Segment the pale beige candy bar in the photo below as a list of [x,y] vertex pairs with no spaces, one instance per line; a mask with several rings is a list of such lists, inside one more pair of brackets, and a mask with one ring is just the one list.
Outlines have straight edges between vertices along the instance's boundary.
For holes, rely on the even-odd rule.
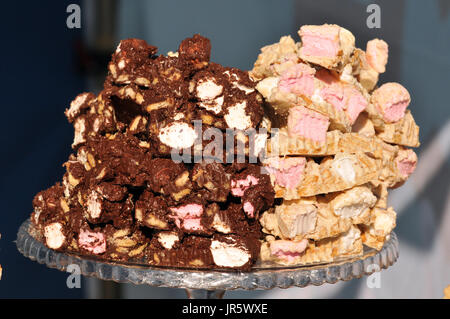
[[316,196],[294,200],[285,200],[282,204],[275,207],[275,212],[272,210],[264,213],[260,219],[260,222],[263,227],[263,232],[270,234],[281,239],[300,240],[304,238],[316,240],[337,236],[348,231],[351,225],[366,224],[370,224],[371,218],[371,210],[375,205],[378,199],[372,193],[369,187],[365,186],[359,186],[346,191],[331,194],[323,196]]
[[275,214],[273,209],[270,209],[262,214],[259,220],[260,223],[262,227],[262,231],[263,233],[272,235],[276,237],[284,239],[285,238],[282,234],[279,228],[278,223],[277,217]]
[[326,201],[322,202],[319,199],[318,208],[317,221],[315,229],[311,232],[305,235],[306,238],[316,240],[320,240],[326,238],[334,237],[346,232],[350,229],[352,223],[351,219],[347,218],[341,218],[333,213]]
[[379,140],[382,146],[382,164],[379,177],[377,180],[371,181],[376,187],[381,183],[387,186],[388,182],[387,181],[395,179],[397,174],[396,175],[395,159],[398,153],[399,149],[398,145],[393,145],[386,143],[380,139]]
[[375,88],[379,78],[379,73],[374,70],[375,69],[369,68],[362,68],[360,72],[359,77],[359,81],[362,86],[368,91],[370,92],[371,91]]
[[353,224],[347,232],[342,234],[337,238],[335,246],[333,250],[333,255],[334,259],[342,257],[352,257],[361,256],[363,252],[363,243],[361,237],[361,233],[360,229]]
[[[304,96],[297,95],[293,93],[281,91],[278,86],[279,82],[279,77],[269,77],[260,81],[256,86],[257,91],[265,98],[266,102],[270,104],[274,111],[271,115],[271,120],[275,123],[286,123],[290,108],[299,105],[301,105],[309,109],[322,114],[328,117],[330,121],[330,130],[336,129],[345,132],[351,132],[351,123],[350,119],[343,110],[339,110],[329,103],[326,102],[322,97],[317,94],[313,94],[310,99]],[[321,81],[316,80],[316,83]],[[316,89],[317,92],[320,89]]]
[[378,132],[377,136],[386,142],[405,146],[414,147],[420,147],[419,136],[419,127],[415,122],[409,110],[407,110],[404,118],[396,123],[389,124],[385,124],[383,128]]
[[[280,205],[275,208],[276,223],[279,231],[279,237],[285,239],[300,240],[304,238],[317,240],[336,236],[347,231],[351,227],[352,223],[351,219],[347,218],[341,218],[334,214],[330,208],[327,201],[322,198],[311,197],[307,198],[302,198],[298,200],[285,201]],[[273,225],[272,228],[277,229]]]
[[377,208],[377,207],[373,209],[372,213],[370,226],[361,226],[362,232],[361,238],[364,244],[367,246],[380,250],[383,246],[384,242],[389,238],[389,235],[396,225],[396,214],[392,207],[385,209]]
[[275,198],[295,199],[321,194],[325,194],[340,191],[351,188],[355,186],[361,185],[378,178],[382,160],[373,158],[365,153],[359,152],[354,154],[342,153],[337,153],[334,159],[330,158],[318,164],[311,160],[306,165],[305,172],[302,180],[298,187],[294,189],[287,189],[278,185],[274,185],[275,193]]
[[302,46],[299,52],[301,58],[305,61],[322,66],[328,69],[338,69],[347,63],[350,56],[355,48],[355,38],[351,32],[337,25],[323,24],[325,25],[305,25],[300,28],[298,33],[302,40]]
[[274,110],[271,120],[274,122],[278,121],[276,117],[280,117],[285,118],[284,121],[285,123],[289,113],[289,109],[293,106],[298,105],[302,105],[303,99],[299,96],[293,93],[281,91],[278,87],[279,81],[280,81],[279,77],[272,76],[265,78],[257,83],[256,88],[259,93],[263,96],[266,101]]
[[377,197],[377,201],[376,202],[375,207],[383,209],[387,209],[388,189],[387,183],[385,183],[378,181],[373,181],[369,184],[373,194]]
[[388,44],[384,40],[378,39],[373,39],[368,41],[366,47],[366,57],[369,64],[376,72],[380,73],[384,73],[386,69],[386,65],[388,61]]
[[321,96],[314,94],[311,98],[311,100],[305,97],[304,99],[306,103],[304,106],[312,110],[323,114],[329,117],[330,123],[329,130],[339,130],[343,132],[351,132],[351,128],[352,124],[350,119],[344,111],[339,110],[329,103],[325,102]]
[[[417,156],[413,150],[406,148],[402,146],[395,146],[384,143],[384,149],[383,164],[379,179],[379,182],[385,185],[390,188],[396,188],[402,185],[407,180],[414,170],[417,162]],[[376,185],[377,183],[376,181],[372,182]]]
[[375,136],[375,130],[374,126],[372,122],[369,118],[367,113],[366,112],[362,112],[359,116],[355,122],[352,127],[352,132],[371,138]]
[[367,112],[369,118],[374,126],[375,130],[382,130],[387,124],[383,119],[382,115],[375,106],[374,104],[370,103],[366,107],[365,111]]
[[273,262],[277,264],[289,266],[298,265],[302,265],[320,263],[325,263],[333,261],[333,248],[330,240],[325,240],[321,244],[309,243],[307,248],[303,253],[296,257],[289,259],[280,258],[276,256],[271,254],[270,242],[263,242],[261,246],[260,255],[260,259],[263,261],[269,261]]
[[317,196],[319,211],[317,226],[314,232],[306,236],[315,240],[336,236],[349,230],[351,225],[366,224],[370,223],[371,211],[375,204],[377,199],[372,193],[370,189],[366,186],[360,186],[341,192],[334,193],[323,196]]
[[332,210],[328,207],[327,203],[321,203],[314,197],[290,201],[284,201],[282,205],[277,206],[275,212],[271,211],[266,212],[260,217],[260,222],[263,227],[263,232],[285,240],[292,240],[299,241],[306,238],[307,239],[318,240],[337,236],[348,231],[352,224],[351,218],[341,218],[333,214]]
[[321,263],[331,262],[342,257],[356,257],[362,255],[363,249],[362,240],[360,236],[360,231],[356,226],[352,226],[344,233],[337,237],[328,238],[314,242],[309,241],[306,249],[301,253],[296,256],[290,256],[289,258],[285,258],[271,254],[271,245],[278,241],[273,239],[262,243],[260,258],[264,261],[271,261],[283,265],[301,265]]
[[367,60],[366,52],[358,48],[356,48],[353,53],[347,66],[344,67],[344,71],[348,66],[351,66],[353,76],[358,80],[360,85],[366,90],[370,92],[375,88],[379,78],[379,73],[371,67]]
[[272,138],[267,141],[266,148],[266,153],[268,157],[277,156],[295,155],[320,156],[334,155],[340,152],[350,153],[363,152],[371,153],[377,158],[381,158],[382,154],[382,146],[379,140],[375,138],[371,138],[358,133],[343,133],[337,130],[329,131],[326,134],[326,143],[317,142],[307,138],[290,136],[286,128],[282,128],[275,133]]
[[374,207],[377,201],[377,197],[372,192],[370,188],[366,186],[358,186],[342,192],[324,195],[329,207],[335,215],[344,218],[348,218],[354,220],[355,225],[356,224],[367,222],[362,216],[366,218],[370,215],[366,213],[373,207]]
[[276,222],[282,238],[293,239],[297,237],[302,238],[307,234],[315,230],[317,219],[317,207],[313,204],[313,200],[309,202],[304,200],[303,201],[293,202],[290,203],[286,202],[279,206],[275,207]]
[[263,47],[255,63],[253,68],[248,74],[256,81],[272,76],[281,74],[287,68],[298,63],[299,59],[298,52],[299,44],[295,43],[293,39],[289,36],[283,36],[278,43],[276,43]]

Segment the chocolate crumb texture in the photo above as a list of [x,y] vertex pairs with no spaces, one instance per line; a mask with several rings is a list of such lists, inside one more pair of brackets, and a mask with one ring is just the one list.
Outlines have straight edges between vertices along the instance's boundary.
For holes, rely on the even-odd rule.
[[[258,149],[252,145],[253,141],[245,132],[250,129],[260,129],[263,117],[262,98],[248,72],[210,62],[211,45],[208,39],[197,34],[182,41],[177,51],[157,56],[157,48],[139,39],[122,39],[112,55],[103,89],[98,95],[83,92],[75,98],[64,113],[74,128],[73,152],[63,165],[66,170],[61,182],[37,194],[34,199],[31,219],[40,239],[51,249],[95,256],[102,259],[144,263],[151,265],[205,269],[218,268],[249,270],[259,256],[261,232],[258,216],[274,202],[274,191],[268,175],[262,173],[260,159],[249,165],[249,155],[258,156],[267,137],[266,133],[260,134]],[[227,159],[228,154],[234,155],[239,146],[242,150],[241,155],[245,162],[237,166]],[[225,144],[230,135],[233,142],[231,146]],[[194,154],[204,155],[194,163]],[[183,160],[175,161],[172,154],[179,155]]]

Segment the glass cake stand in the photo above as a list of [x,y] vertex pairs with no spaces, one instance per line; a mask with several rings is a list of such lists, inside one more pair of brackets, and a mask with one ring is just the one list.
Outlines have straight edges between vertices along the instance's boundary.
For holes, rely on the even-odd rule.
[[205,299],[222,298],[226,290],[241,289],[247,290],[298,287],[305,287],[311,285],[319,286],[325,283],[334,283],[362,277],[387,268],[395,263],[398,257],[398,239],[393,231],[380,252],[365,246],[363,256],[356,258],[346,258],[329,263],[315,264],[303,266],[282,266],[267,262],[259,262],[254,266],[252,271],[248,272],[205,270],[193,270],[177,268],[169,268],[150,266],[136,262],[131,263],[111,262],[80,255],[58,252],[48,248],[33,236],[33,229],[29,220],[25,220],[19,229],[16,244],[19,251],[26,257],[52,268],[66,272],[68,265],[75,264],[79,266],[82,275],[95,277],[100,279],[123,283],[143,284],[160,287],[185,288],[189,298],[201,298]]

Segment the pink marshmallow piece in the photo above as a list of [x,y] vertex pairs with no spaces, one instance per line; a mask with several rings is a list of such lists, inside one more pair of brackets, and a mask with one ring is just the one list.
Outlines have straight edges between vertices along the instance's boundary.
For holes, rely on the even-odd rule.
[[297,64],[283,72],[280,78],[279,87],[282,92],[294,93],[295,94],[308,96],[308,97],[312,96],[314,89],[314,79],[315,69],[310,67],[303,63],[299,63],[301,64]]
[[244,211],[248,216],[252,218],[254,217],[254,213],[255,209],[253,205],[249,202],[245,202],[243,206]]
[[329,118],[317,112],[308,109],[299,105],[294,107],[289,110],[288,121],[288,131],[289,135],[308,138],[314,141],[322,143],[326,142],[326,133],[329,126]]
[[184,219],[183,222],[183,228],[187,229],[185,230],[190,230],[194,231],[197,230],[203,230],[203,226],[201,224],[201,219],[199,218],[192,218],[188,219]]
[[345,105],[344,92],[343,86],[335,84],[334,84],[320,90],[320,95],[324,100],[332,105],[335,109],[339,111],[343,111],[345,109]]
[[384,84],[377,89],[373,92],[371,97],[371,101],[380,112],[387,123],[391,123],[396,122],[403,118],[405,114],[406,109],[410,102],[411,98],[409,92],[401,84],[393,82],[389,82]]
[[353,124],[356,120],[361,112],[365,110],[368,104],[368,102],[360,92],[356,89],[352,87],[346,87],[348,88],[344,90],[345,94],[348,98],[345,112],[350,120],[350,124]]
[[203,211],[203,206],[199,204],[188,204],[178,207],[173,207],[169,209],[176,214],[179,218],[192,218],[199,217],[202,215]]
[[290,157],[288,158],[272,158],[268,160],[266,168],[275,178],[275,184],[276,184],[289,189],[295,189],[299,185],[302,180],[303,175],[306,163],[306,159],[303,157]]
[[398,169],[401,175],[406,178],[410,176],[414,171],[416,167],[417,161],[417,156],[415,152],[413,150],[409,149],[402,149],[397,156],[395,161]]
[[369,64],[376,72],[380,73],[384,73],[386,69],[386,65],[388,60],[388,45],[385,41],[378,39],[369,40],[366,47],[366,57]]
[[257,185],[259,180],[255,176],[251,175],[247,175],[245,179],[236,180],[232,180],[231,183],[231,189],[232,195],[239,197],[240,197],[244,196],[245,191],[251,186],[253,185]]
[[104,234],[99,232],[93,232],[86,230],[81,229],[80,233],[79,234],[78,243],[80,247],[93,253],[94,254],[100,254],[105,252],[106,250],[106,240]]
[[171,212],[175,213],[175,215],[169,215],[169,217],[173,218],[176,226],[180,229],[182,227],[187,230],[203,230],[203,226],[201,224],[201,217],[203,213],[203,206],[199,204],[188,204],[178,207],[173,207],[169,208]]
[[338,83],[334,83],[320,90],[320,94],[324,100],[332,105],[336,110],[345,112],[350,121],[350,125],[354,123],[361,112],[367,107],[368,103],[362,94],[355,88],[353,86],[345,85]]
[[312,25],[307,25],[300,28],[299,33],[302,42],[302,46],[300,49],[300,54],[306,56],[319,57],[334,58],[338,56],[340,45],[340,41],[339,37],[340,33],[340,28],[335,25],[322,25],[318,26]]
[[304,239],[300,241],[277,240],[270,242],[270,248],[271,254],[277,257],[288,261],[292,261],[303,253],[307,247],[308,243],[308,239]]

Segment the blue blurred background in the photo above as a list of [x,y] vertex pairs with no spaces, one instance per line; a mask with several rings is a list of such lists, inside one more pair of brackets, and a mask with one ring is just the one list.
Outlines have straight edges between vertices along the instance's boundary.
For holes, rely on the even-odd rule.
[[[73,136],[72,128],[65,119],[63,112],[73,98],[82,91],[99,91],[108,58],[121,38],[137,37],[159,47],[160,53],[176,50],[180,41],[196,33],[209,37],[212,43],[212,61],[250,70],[262,46],[278,41],[282,35],[290,34],[298,41],[297,29],[304,24],[336,23],[352,31],[356,37],[358,47],[364,48],[367,41],[378,36],[388,42],[390,51],[387,72],[380,77],[381,82],[394,81],[402,83],[412,94],[411,110],[421,129],[421,147],[417,149],[419,162],[416,172],[404,186],[390,194],[389,202],[398,213],[397,232],[400,242],[400,259],[393,267],[381,272],[381,288],[368,288],[365,278],[325,286],[253,292],[235,291],[225,294],[230,298],[442,298],[444,287],[450,284],[450,103],[448,99],[450,84],[450,0],[406,0],[388,1],[342,0],[295,0],[163,1],[71,0],[73,1],[2,2],[2,23],[1,77],[3,113],[2,133],[1,182],[0,263],[4,269],[0,287],[0,298],[71,298],[75,297],[184,298],[186,294],[180,289],[155,288],[101,283],[94,279],[83,279],[81,289],[69,289],[66,285],[67,274],[44,267],[23,257],[18,253],[14,242],[18,227],[31,213],[33,196],[62,178],[63,170],[61,165],[68,157]],[[82,17],[81,29],[70,29],[66,27],[67,7],[71,3],[80,4]],[[377,3],[381,9],[381,29],[369,29],[366,24],[367,5]]]

